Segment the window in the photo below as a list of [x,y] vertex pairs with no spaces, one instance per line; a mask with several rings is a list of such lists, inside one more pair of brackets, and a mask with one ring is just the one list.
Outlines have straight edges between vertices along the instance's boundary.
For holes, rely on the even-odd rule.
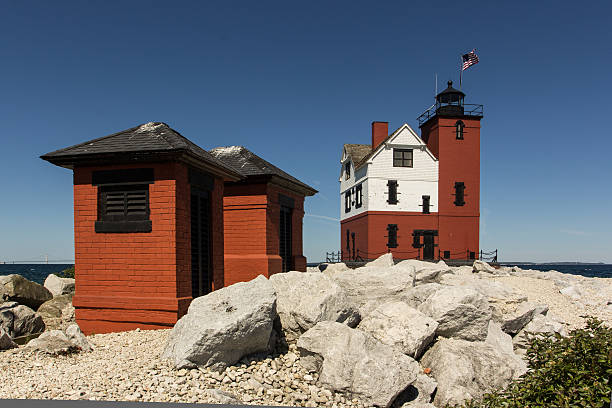
[[457,206],[463,206],[465,203],[464,198],[464,194],[465,186],[463,182],[455,182],[455,199],[454,204]]
[[456,139],[459,140],[463,140],[464,138],[464,127],[465,127],[464,123],[460,120],[458,121],[457,121],[455,125],[456,129]]
[[150,220],[149,195],[149,184],[153,183],[153,169],[129,169],[125,170],[101,171],[93,172],[91,183],[98,186],[98,197],[97,220],[95,224],[95,231],[101,233],[142,232],[152,232],[152,224]]
[[347,162],[345,165],[345,180],[348,180],[350,177],[350,173],[351,167],[350,162]]
[[389,180],[387,184],[388,188],[388,201],[387,199],[388,204],[394,205],[398,203],[397,194],[397,187],[398,185],[396,180]]
[[420,248],[421,246],[420,240],[421,234],[421,233],[419,230],[415,230],[413,233],[413,245],[412,243],[413,248]]
[[355,189],[355,195],[356,195],[355,199],[356,203],[355,202],[355,207],[358,208],[362,207],[362,184],[359,184]]
[[388,241],[387,246],[390,248],[396,248],[398,245],[397,238],[397,234],[398,228],[396,224],[388,224],[387,230],[388,232]]
[[429,214],[430,212],[430,196],[428,195],[423,195],[422,198],[423,202],[422,203],[422,210],[424,214]]
[[350,232],[347,228],[346,233],[346,248],[348,253],[350,258]]
[[413,167],[413,149],[393,149],[393,167]]
[[349,190],[345,192],[345,213],[346,213],[350,212],[351,208],[351,195],[350,190]]

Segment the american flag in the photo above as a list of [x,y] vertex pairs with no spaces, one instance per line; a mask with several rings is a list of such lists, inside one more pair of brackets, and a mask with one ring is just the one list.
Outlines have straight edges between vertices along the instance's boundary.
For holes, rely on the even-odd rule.
[[475,52],[474,48],[472,51],[462,56],[462,71],[473,65],[478,63],[479,61],[478,57],[475,53]]

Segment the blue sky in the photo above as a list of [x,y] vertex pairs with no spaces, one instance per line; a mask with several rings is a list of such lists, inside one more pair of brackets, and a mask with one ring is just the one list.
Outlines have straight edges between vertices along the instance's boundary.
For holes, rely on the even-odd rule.
[[369,143],[371,121],[388,121],[391,130],[407,123],[417,131],[416,117],[433,102],[435,72],[441,89],[449,78],[458,82],[459,56],[475,47],[481,62],[464,73],[466,103],[484,103],[481,150],[481,247],[486,250],[500,248],[500,260],[549,261],[612,261],[612,173],[610,120],[612,116],[610,2],[472,2],[306,2],[163,2],[159,1],[101,2],[15,2],[2,0],[0,18],[0,117],[1,121],[0,200],[0,260],[39,259],[44,253],[55,259],[73,259],[72,172],[40,160],[40,154],[151,121],[164,121],[204,148],[241,144],[321,191],[307,200],[304,222],[304,251],[310,262],[323,259],[325,251],[339,250],[339,160],[343,143]]

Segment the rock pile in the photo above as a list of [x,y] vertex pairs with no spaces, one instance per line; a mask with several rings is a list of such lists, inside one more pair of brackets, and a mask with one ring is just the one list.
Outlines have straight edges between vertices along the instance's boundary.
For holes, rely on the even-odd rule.
[[[261,276],[252,281],[231,286],[193,301],[198,305],[179,321],[171,333],[162,357],[172,359],[176,368],[199,367],[221,372],[254,352],[286,352],[287,347],[297,347],[296,362],[314,378],[318,378],[317,385],[348,400],[356,399],[362,404],[379,407],[457,404],[504,386],[527,371],[521,355],[525,350],[527,332],[568,334],[564,324],[548,314],[549,307],[537,297],[533,299],[513,287],[502,282],[503,278],[522,275],[522,271],[515,268],[494,268],[480,260],[471,267],[450,267],[443,262],[433,263],[410,260],[394,264],[389,254],[354,270],[342,264],[332,264],[303,273],[296,272],[274,275],[268,280]],[[224,344],[232,344],[232,356],[227,356]],[[567,283],[567,278],[550,274],[554,279]],[[248,341],[247,329],[258,333]],[[186,359],[179,350],[191,350]],[[203,344],[207,344],[206,350],[197,350]]]
[[[237,403],[302,406],[323,406],[334,408],[377,406],[381,407],[430,408],[459,403],[504,386],[527,370],[523,355],[529,332],[567,334],[568,330],[583,325],[582,315],[589,314],[612,322],[612,280],[586,278],[553,272],[524,271],[517,268],[495,268],[480,262],[471,267],[450,267],[442,262],[403,261],[395,265],[388,255],[353,271],[341,263],[305,272],[289,272],[233,285],[194,300],[187,313],[172,330],[136,331],[90,336],[93,352],[62,355],[79,336],[49,331],[38,342],[50,339],[59,346],[55,357],[39,348],[37,340],[16,349],[7,331],[0,327],[0,343],[14,348],[0,354],[0,382],[7,385],[0,390],[0,398],[74,398],[178,402]],[[70,379],[66,385],[47,380],[46,367]],[[47,309],[63,311],[69,303],[57,296],[56,305]],[[16,307],[15,303],[4,304],[7,311]]]

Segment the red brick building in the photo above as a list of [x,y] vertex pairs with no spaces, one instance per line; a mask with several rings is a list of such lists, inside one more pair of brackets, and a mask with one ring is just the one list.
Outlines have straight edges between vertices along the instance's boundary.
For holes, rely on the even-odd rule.
[[[234,247],[232,242],[224,242],[224,184],[246,179],[242,174],[193,143],[163,123],[149,123],[43,155],[42,159],[74,171],[74,210],[76,290],[73,300],[78,324],[85,333],[99,333],[134,329],[138,327],[146,329],[171,327],[185,313],[192,299],[240,280],[240,270],[233,267],[228,274],[224,266],[224,246]],[[241,186],[248,192],[259,187],[242,182]],[[301,255],[301,247],[294,252]]]
[[371,144],[344,144],[340,180],[341,208],[341,246],[343,259],[373,259],[390,251],[396,259],[474,259],[479,250],[480,137],[480,121],[483,117],[481,105],[464,105],[464,93],[453,88],[449,81],[448,88],[436,96],[436,104],[419,117],[420,136],[406,124],[389,134],[387,122],[373,122]]
[[235,169],[244,177],[241,181],[226,181],[224,196],[225,270],[230,280],[226,280],[226,284],[250,280],[261,274],[267,277],[275,273],[292,270],[306,271],[306,260],[302,252],[302,222],[304,214],[304,197],[314,195],[317,191],[241,146],[213,148],[210,153],[225,164]]

